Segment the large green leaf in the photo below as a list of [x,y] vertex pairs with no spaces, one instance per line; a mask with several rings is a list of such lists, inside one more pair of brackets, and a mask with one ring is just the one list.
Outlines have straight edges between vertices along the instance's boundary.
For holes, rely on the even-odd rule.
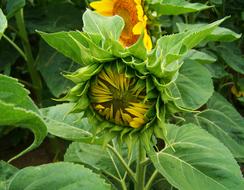
[[[231,30],[227,28],[221,27],[216,27],[207,38],[206,40],[211,41],[222,41],[227,42],[236,40],[240,38],[241,36],[241,34],[238,34]],[[208,24],[193,24],[177,23],[177,25],[179,32],[188,31],[194,29],[200,28],[205,26]]]
[[107,184],[104,179],[100,178],[100,176],[94,173],[89,169],[83,166],[70,163],[60,163],[55,163],[49,164],[33,167],[28,167],[23,169],[16,173],[16,174],[10,182],[8,190],[42,190],[46,189],[53,190],[95,190],[109,190],[112,188]]
[[198,3],[191,3],[185,0],[152,0],[150,3],[150,8],[155,11],[156,11],[158,15],[176,15],[183,14],[187,13],[196,12],[210,8],[211,7],[204,4]]
[[234,156],[239,160],[244,161],[244,119],[226,99],[219,94],[215,93],[211,98],[207,104],[207,109],[200,113],[195,115],[196,122],[203,128],[205,129],[214,136],[227,146]]
[[[82,143],[73,142],[69,147],[64,157],[64,161],[65,161],[84,164],[88,165],[96,170],[101,171],[106,174],[111,175],[113,175],[119,177],[117,173],[116,169],[112,163],[112,159],[116,160],[117,161],[115,158],[111,157],[112,155],[111,153],[110,156],[108,150],[100,145],[93,145]],[[118,163],[116,161],[117,165],[120,169],[121,175],[124,174],[120,167]]]
[[33,149],[37,147],[41,144],[47,133],[47,129],[45,124],[39,114],[39,110],[38,109],[28,95],[29,92],[15,79],[2,75],[0,75],[0,111],[1,115],[0,120],[0,126],[3,127],[9,126],[20,127],[28,129],[33,132],[34,136],[34,140],[32,144],[26,149],[17,155],[15,158],[20,156]]
[[215,190],[240,190],[244,189],[244,183],[239,166],[228,149],[214,137],[204,130],[192,124],[190,124],[179,127],[171,125],[167,126],[168,132],[167,137],[169,140],[170,145],[165,147],[162,151],[156,153],[153,149],[149,154],[149,157],[158,171],[174,186],[180,190],[204,190],[208,189]]
[[29,93],[29,91],[25,89],[23,85],[19,83],[18,82],[16,79],[3,75],[0,74],[0,100],[7,103],[10,103],[18,107],[20,107],[26,110],[30,110],[34,112],[39,114],[39,111],[37,107],[28,95]]
[[3,161],[0,161],[0,190],[6,190],[7,188],[7,186],[12,177],[18,170],[18,169],[11,165]]
[[4,32],[7,27],[7,20],[5,16],[2,11],[2,9],[0,9],[0,40]]
[[118,40],[122,31],[124,27],[124,22],[122,18],[118,16],[117,15],[112,17],[102,16],[97,13],[92,11],[88,9],[84,14],[83,16],[83,20],[84,24],[83,31],[89,33],[96,33],[108,39]]
[[41,117],[37,114],[35,112],[29,111],[19,107],[15,107],[13,104],[9,104],[5,103],[0,100],[0,111],[1,115],[0,120],[0,127],[5,126],[9,126],[20,127],[25,128],[31,131],[34,135],[34,140],[32,144],[27,148],[12,159],[14,159],[32,150],[40,145],[46,136],[47,132],[47,129],[45,124]]
[[213,84],[210,73],[209,72],[205,67],[200,64],[196,62],[190,61],[186,61],[181,68],[179,72],[179,75],[176,81],[172,83],[169,87],[172,96],[176,98],[175,103],[179,106],[187,109],[191,109],[193,110],[197,109],[207,102],[210,97],[211,97],[214,90]]
[[8,13],[7,16],[9,18],[13,16],[14,16],[15,13],[25,6],[26,2],[25,0],[7,0],[7,7],[6,5],[7,13]]

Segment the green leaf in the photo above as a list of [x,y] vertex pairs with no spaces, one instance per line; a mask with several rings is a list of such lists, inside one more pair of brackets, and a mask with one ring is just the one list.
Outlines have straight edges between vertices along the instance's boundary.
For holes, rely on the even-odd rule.
[[197,109],[207,102],[210,97],[212,96],[214,89],[213,84],[210,73],[209,72],[205,67],[198,63],[191,61],[186,61],[181,68],[179,72],[179,75],[176,81],[173,82],[169,87],[171,94],[175,99],[176,97],[175,103],[179,106],[184,108],[193,110]]
[[201,51],[194,50],[190,50],[186,57],[188,59],[193,61],[197,61],[198,63],[207,64],[213,63],[216,62],[217,59],[215,57],[211,56],[208,54]]
[[155,48],[149,56],[149,60],[146,66],[149,71],[157,77],[162,78],[169,78],[170,81],[175,77],[184,60],[183,56],[190,52],[188,51],[198,45],[201,42],[208,37],[208,36],[217,26],[223,22],[226,18],[222,19],[200,28],[189,30],[189,31],[171,35],[161,37],[158,41]]
[[[217,41],[230,42],[239,39],[241,36],[241,34],[238,34],[231,30],[223,27],[216,27],[206,39],[206,41]],[[198,24],[193,24],[177,23],[177,25],[179,32],[189,31],[190,30],[199,28],[209,25],[207,24],[202,24],[204,23]]]
[[225,71],[225,67],[224,64],[217,62],[213,64],[206,64],[204,65],[208,70],[211,74],[212,78],[220,79],[224,77],[226,77],[230,74],[229,73]]
[[210,133],[221,141],[231,151],[235,158],[239,160],[244,161],[244,148],[243,150],[244,142],[244,119],[227,100],[218,93],[214,93],[214,94],[211,98],[207,104],[207,109],[204,111],[195,115],[195,118],[198,125],[205,129]]
[[15,159],[32,150],[39,146],[42,142],[46,136],[47,132],[47,129],[45,124],[41,117],[34,112],[33,111],[29,111],[19,107],[15,107],[13,104],[9,104],[5,103],[0,100],[0,111],[1,115],[0,120],[0,127],[5,126],[9,126],[20,127],[28,129],[34,134],[34,140],[32,144],[27,148],[23,151],[13,158],[11,160]]
[[69,190],[89,190],[87,189],[96,190],[109,190],[112,188],[107,184],[104,179],[100,178],[100,176],[94,173],[90,169],[83,167],[85,166],[69,163],[61,162],[59,163],[55,163],[49,164],[33,167],[28,167],[23,169],[18,172],[10,182],[8,190],[39,190],[48,189],[52,190],[56,189]]
[[7,20],[5,16],[2,11],[2,9],[0,9],[0,40],[4,32],[7,27],[8,23],[7,25]]
[[47,125],[48,132],[53,135],[64,139],[74,141],[91,143],[96,138],[92,136],[92,134],[88,131],[90,128],[90,126],[86,118],[83,118],[83,112],[81,113],[70,113],[72,110],[74,105],[72,104],[61,104],[59,105],[41,109],[42,115],[43,119],[44,118]]
[[210,135],[204,130],[192,124],[188,124],[180,127],[169,125],[167,127],[168,133],[167,138],[169,139],[170,145],[165,147],[162,151],[158,152],[152,151],[148,153],[151,160],[156,168],[172,185],[181,190],[204,190],[208,189],[221,190],[242,190],[244,187],[244,183],[239,166],[232,156],[230,152],[225,146],[212,136]]
[[25,6],[26,2],[25,0],[7,0],[7,7],[6,5],[7,13],[7,17],[10,18],[13,16],[14,16],[15,13]]
[[177,15],[184,14],[188,13],[201,11],[212,7],[204,4],[198,3],[191,3],[187,1],[183,0],[152,0],[150,3],[150,8],[155,11],[156,11],[159,16],[162,15]]
[[19,83],[18,82],[16,79],[3,75],[0,74],[0,87],[1,85],[0,92],[0,99],[1,101],[15,105],[15,106],[23,108],[27,110],[30,110],[38,114],[40,113],[37,107],[28,95],[29,95],[29,91],[25,89],[23,85]]
[[218,46],[216,50],[217,52],[228,66],[239,73],[244,74],[244,58],[242,54],[240,54],[230,47],[226,46]]
[[89,33],[94,33],[98,34],[102,36],[106,39],[118,40],[122,31],[124,27],[124,23],[123,19],[119,16],[113,16],[111,17],[103,16],[99,14],[88,9],[83,15],[83,20],[84,24],[83,31]]
[[[112,163],[111,157],[110,156],[106,148],[100,145],[93,145],[82,143],[73,142],[69,147],[64,157],[64,161],[78,163],[89,165],[89,166],[98,171],[101,171],[107,174],[119,177],[117,175],[116,169]],[[118,162],[116,166],[119,166]],[[121,169],[120,167],[121,175],[122,173]]]
[[56,97],[58,97],[63,94],[67,93],[69,89],[73,86],[73,83],[69,80],[66,79],[62,74],[62,72],[73,72],[77,69],[79,65],[57,52],[49,46],[42,41],[39,46],[39,53],[36,62],[37,67],[40,71],[51,93]]
[[37,147],[41,144],[47,133],[47,129],[45,124],[39,115],[40,112],[28,95],[29,92],[19,83],[18,83],[16,79],[2,75],[0,75],[0,111],[1,115],[0,120],[0,126],[3,127],[9,126],[20,127],[28,129],[33,132],[34,136],[34,140],[32,144],[26,149],[13,158],[14,159],[20,156]]
[[101,36],[94,35],[90,34],[89,35],[78,31],[73,31],[69,32],[62,32],[52,33],[50,34],[42,32],[38,32],[45,41],[51,46],[58,51],[77,63],[79,63],[83,65],[88,65],[94,63],[98,63],[103,62],[110,61],[114,59],[111,53],[108,52],[102,49],[99,45],[101,41]]
[[0,161],[0,190],[6,190],[7,188],[7,186],[12,177],[18,170],[18,169],[11,165],[3,161]]

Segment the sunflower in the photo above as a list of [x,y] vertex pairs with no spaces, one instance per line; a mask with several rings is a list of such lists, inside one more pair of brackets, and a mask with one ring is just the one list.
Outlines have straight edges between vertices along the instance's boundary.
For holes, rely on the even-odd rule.
[[145,34],[144,35],[144,39],[143,37],[144,44],[148,51],[152,49],[152,44],[150,36],[148,35],[147,26],[147,22],[148,18],[147,17],[144,13],[141,0],[102,0],[100,1],[93,2],[89,5],[96,10],[96,12],[100,13],[101,15],[108,16],[118,15],[122,17],[125,23],[125,26],[121,34],[120,38],[120,42],[126,47],[133,45],[138,39],[141,33]]

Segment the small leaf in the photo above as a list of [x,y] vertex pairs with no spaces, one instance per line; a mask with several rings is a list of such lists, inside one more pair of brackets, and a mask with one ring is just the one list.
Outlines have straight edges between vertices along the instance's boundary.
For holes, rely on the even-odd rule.
[[10,17],[14,16],[15,13],[25,6],[26,2],[25,0],[7,0],[7,7],[6,5],[7,13],[8,13],[7,16],[8,18],[12,18]]
[[7,27],[8,23],[7,25],[7,20],[5,16],[2,11],[2,9],[0,9],[0,40],[4,32]]
[[239,166],[232,156],[230,152],[225,146],[212,136],[202,129],[192,124],[188,124],[180,127],[169,125],[167,127],[168,133],[167,138],[169,139],[170,145],[165,147],[162,151],[158,152],[152,150],[148,154],[155,167],[172,185],[181,190],[204,190],[208,189],[223,190],[240,190],[244,189],[244,183]]
[[175,103],[179,106],[187,109],[191,109],[193,110],[197,109],[207,102],[210,97],[211,97],[214,90],[213,85],[212,79],[210,74],[206,68],[200,64],[192,61],[186,61],[181,68],[179,72],[179,75],[176,81],[172,83],[169,87],[171,94],[175,99],[176,97]]
[[109,39],[118,40],[122,31],[124,27],[124,22],[122,18],[116,15],[117,16],[110,17],[99,15],[99,14],[88,9],[83,15],[83,20],[84,24],[83,31],[89,33],[98,34],[102,36],[106,39],[106,38]]
[[164,15],[177,15],[200,11],[211,8],[211,6],[208,6],[204,4],[198,3],[191,3],[187,1],[183,0],[152,0],[150,4],[150,8],[155,11],[156,11],[159,16]]
[[69,163],[61,162],[59,163],[55,163],[49,164],[33,167],[28,167],[23,169],[16,173],[14,177],[10,182],[8,190],[22,190],[26,189],[31,190],[39,190],[48,189],[52,190],[56,189],[69,190],[109,190],[111,189],[110,185],[106,183],[104,179],[103,179],[98,175],[94,173],[89,169],[81,165]]
[[207,110],[204,111],[195,115],[196,123],[221,141],[231,151],[235,158],[239,160],[244,161],[244,148],[243,150],[244,142],[244,119],[227,100],[218,93],[214,93],[214,94],[211,98],[207,104]]

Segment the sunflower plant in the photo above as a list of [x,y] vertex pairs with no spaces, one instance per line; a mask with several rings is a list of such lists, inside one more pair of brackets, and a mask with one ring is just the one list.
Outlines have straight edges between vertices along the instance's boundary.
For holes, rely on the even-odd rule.
[[[126,190],[170,190],[174,189],[187,190],[244,190],[243,178],[240,168],[244,161],[244,119],[233,106],[222,94],[224,89],[229,89],[229,95],[241,100],[243,96],[243,81],[234,72],[243,73],[242,61],[236,47],[224,43],[238,39],[242,36],[222,26],[226,25],[225,11],[228,4],[224,2],[221,13],[211,6],[221,2],[209,1],[205,4],[184,0],[88,0],[80,2],[80,0],[59,1],[45,0],[26,1],[22,0],[0,1],[0,63],[4,68],[4,74],[0,74],[0,137],[8,135],[0,151],[0,189],[13,190],[61,189],[74,190],[107,190],[111,189]],[[48,154],[51,163],[19,169],[13,166],[17,163],[12,161],[40,146],[45,139],[47,140],[39,150],[44,147],[54,155]],[[23,128],[32,132],[33,136],[23,135],[34,142],[27,148],[18,154],[14,151],[14,155],[5,155],[6,143],[12,150],[13,144],[21,142],[14,128]],[[205,17],[212,11],[217,11],[219,20],[209,24],[211,19]],[[228,78],[220,82],[215,79],[227,74]],[[11,51],[7,45],[11,45],[17,52]],[[7,75],[19,76],[19,81]],[[83,12],[83,23],[78,17]],[[2,161],[8,159],[13,165]],[[191,14],[203,10],[203,13]],[[43,155],[37,154],[38,159]]]
[[[183,31],[179,33],[163,36],[156,41],[154,48],[152,48],[150,38],[145,27],[146,16],[141,12],[140,1],[123,1],[132,2],[136,5],[136,9],[129,12],[132,14],[136,12],[138,17],[131,16],[127,18],[123,18],[123,12],[119,7],[127,6],[120,1],[104,0],[90,4],[96,9],[98,13],[88,10],[83,14],[83,32],[77,31],[50,33],[39,32],[42,38],[51,46],[72,60],[80,64],[80,68],[72,73],[62,73],[75,84],[64,97],[57,100],[70,102],[68,112],[72,114],[79,114],[85,123],[84,128],[77,132],[78,129],[67,128],[53,124],[49,111],[44,111],[44,116],[49,124],[49,133],[70,140],[81,142],[70,147],[66,155],[66,160],[76,162],[76,156],[71,154],[75,149],[85,153],[87,148],[96,151],[88,154],[95,156],[97,151],[111,159],[115,172],[98,164],[103,161],[103,157],[94,163],[90,160],[81,160],[81,163],[97,168],[101,173],[114,187],[125,190],[133,186],[137,190],[147,190],[155,188],[157,179],[165,179],[164,185],[168,187],[169,183],[176,188],[185,190],[194,189],[243,189],[244,185],[239,167],[234,158],[242,159],[242,152],[238,157],[228,149],[231,145],[227,143],[223,145],[215,136],[221,140],[216,133],[212,131],[213,136],[203,129],[207,125],[202,119],[208,115],[200,111],[207,102],[210,108],[212,102],[221,103],[221,96],[214,92],[211,76],[208,70],[203,66],[192,56],[193,48],[202,42],[208,42],[213,32],[226,18],[200,27]],[[110,7],[117,11],[115,16],[112,16]],[[130,26],[126,21],[136,18]],[[127,41],[127,37],[133,40]]]

